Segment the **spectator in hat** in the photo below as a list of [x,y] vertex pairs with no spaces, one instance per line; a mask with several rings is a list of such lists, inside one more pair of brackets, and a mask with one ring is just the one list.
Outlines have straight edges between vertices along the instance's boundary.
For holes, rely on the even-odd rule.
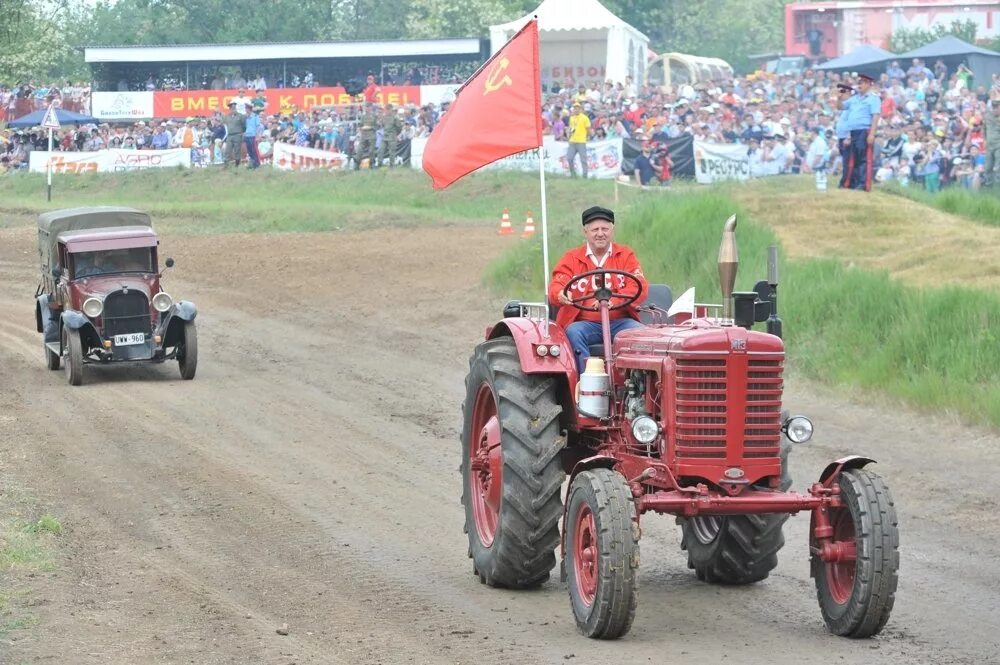
[[[591,278],[572,281],[573,276],[599,269],[619,270],[634,275],[645,294],[648,287],[639,262],[632,249],[624,245],[612,243],[615,226],[614,211],[596,205],[582,212],[583,233],[586,240],[584,245],[566,252],[555,266],[549,287],[548,298],[550,304],[558,307],[556,322],[563,327],[575,354],[578,371],[583,373],[591,344],[600,344],[602,333],[599,312],[579,309],[572,304],[572,300],[592,296],[600,285],[596,275]],[[609,312],[612,339],[622,331],[640,326],[637,302],[627,307]],[[622,276],[612,275],[608,287],[620,294],[633,293],[636,285]],[[597,304],[592,298],[581,303],[588,307]],[[563,292],[567,286],[572,286],[571,297],[567,297]]]
[[881,110],[881,101],[878,95],[872,90],[873,78],[862,73],[858,78],[859,93],[845,100],[844,107],[847,111],[847,125],[850,132],[851,156],[853,163],[850,182],[850,188],[871,191],[873,158],[872,151]]
[[591,120],[584,112],[580,103],[576,101],[573,105],[573,114],[570,118],[568,129],[568,140],[569,144],[566,156],[571,177],[576,177],[575,164],[576,155],[580,157],[582,176],[586,179],[588,174],[587,153],[587,142],[591,134]]
[[229,102],[229,113],[222,117],[225,128],[225,145],[224,162],[227,167],[232,161],[238,168],[242,157],[243,142],[246,126],[246,118],[237,111],[237,102],[234,100]]
[[853,88],[845,83],[837,83],[836,88],[836,94],[832,99],[838,107],[842,107],[838,114],[834,127],[842,172],[839,187],[843,188],[850,188],[850,179],[853,166],[851,155],[850,133],[847,122],[848,114],[846,104],[854,92]]

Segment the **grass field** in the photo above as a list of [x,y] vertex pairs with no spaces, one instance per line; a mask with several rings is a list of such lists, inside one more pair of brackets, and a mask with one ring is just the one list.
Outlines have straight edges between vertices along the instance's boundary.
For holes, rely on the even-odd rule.
[[[849,392],[880,395],[931,410],[956,414],[968,421],[1000,426],[1000,264],[1000,228],[946,213],[917,201],[886,193],[816,192],[808,178],[782,178],[740,186],[705,188],[684,185],[666,193],[622,189],[617,238],[635,248],[651,280],[670,283],[676,293],[693,284],[702,301],[718,300],[716,259],[722,221],[739,212],[738,239],[742,263],[737,288],[746,289],[764,275],[767,244],[778,242],[782,248],[782,308],[793,371]],[[444,192],[433,192],[425,175],[410,171],[328,174],[297,174],[212,170],[59,177],[52,204],[45,203],[43,179],[37,176],[0,177],[0,222],[29,226],[38,211],[75,205],[126,204],[150,210],[161,229],[181,233],[349,231],[388,226],[404,228],[420,224],[496,225],[502,208],[508,207],[517,228],[530,210],[540,223],[537,177],[532,174],[483,173],[467,179]],[[549,219],[553,263],[564,249],[580,242],[579,210],[593,204],[614,205],[611,183],[553,178],[548,182]],[[511,248],[481,275],[499,294],[539,299],[542,280],[539,236],[529,242],[510,237]]]

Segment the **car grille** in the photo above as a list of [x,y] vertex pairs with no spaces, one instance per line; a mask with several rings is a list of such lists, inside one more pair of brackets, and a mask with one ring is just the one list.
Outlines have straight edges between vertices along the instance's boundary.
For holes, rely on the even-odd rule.
[[[780,358],[762,359],[740,356],[740,365],[745,360],[747,367],[745,378],[735,376],[734,355],[723,358],[683,357],[676,358],[675,383],[675,453],[677,458],[693,461],[698,459],[713,460],[727,458],[727,436],[730,431],[730,417],[742,423],[742,428],[736,429],[734,445],[741,445],[740,451],[731,451],[744,459],[775,458],[780,452],[781,404],[783,362]],[[744,405],[741,409],[735,395],[728,395],[727,386],[745,386]]]
[[140,291],[131,290],[112,292],[105,297],[102,316],[104,327],[104,338],[112,338],[116,335],[141,332],[145,334],[150,334],[152,329],[150,315],[148,298]]

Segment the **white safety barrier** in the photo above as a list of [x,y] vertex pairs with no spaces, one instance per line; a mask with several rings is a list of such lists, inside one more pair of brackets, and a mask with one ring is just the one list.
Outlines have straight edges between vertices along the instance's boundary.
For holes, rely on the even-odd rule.
[[156,168],[182,167],[191,168],[191,150],[186,148],[162,150],[133,150],[113,149],[91,152],[60,152],[36,151],[30,152],[29,171],[39,173],[46,173],[51,160],[52,173],[122,172]]

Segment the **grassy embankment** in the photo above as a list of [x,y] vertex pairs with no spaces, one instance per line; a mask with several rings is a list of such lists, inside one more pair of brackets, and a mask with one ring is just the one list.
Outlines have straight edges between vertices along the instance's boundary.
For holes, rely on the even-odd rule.
[[[151,212],[159,229],[179,233],[298,232],[356,230],[389,227],[409,227],[431,223],[460,224],[476,223],[495,224],[503,207],[509,207],[514,226],[521,225],[528,210],[539,220],[537,177],[530,174],[484,173],[444,192],[433,191],[428,176],[406,169],[336,173],[285,173],[262,169],[256,172],[211,170],[159,170],[117,175],[93,174],[54,176],[53,202],[46,202],[44,176],[33,174],[16,174],[0,178],[0,224],[33,224],[35,214],[46,210],[86,205],[131,205]],[[550,214],[569,214],[593,183],[566,181],[549,200]]]
[[963,217],[990,226],[1000,226],[1000,192],[995,188],[988,188],[977,191],[971,191],[955,187],[949,187],[937,193],[930,193],[915,185],[905,188],[891,183],[884,191],[918,202],[945,212]]
[[[930,410],[954,413],[969,421],[1000,427],[1000,299],[995,295],[1000,282],[1000,228],[974,223],[898,196],[834,191],[818,196],[808,179],[782,178],[742,187],[714,188],[682,187],[669,193],[623,190],[618,239],[635,247],[651,279],[671,284],[677,294],[684,286],[698,286],[699,300],[717,300],[716,258],[722,221],[734,211],[741,214],[738,238],[743,263],[737,287],[745,289],[763,275],[767,244],[777,241],[782,245],[782,307],[793,370],[848,392],[881,395]],[[45,204],[43,180],[37,176],[0,178],[0,223],[29,226],[37,211],[74,205],[129,204],[152,211],[162,231],[177,233],[275,232],[354,230],[388,226],[404,227],[427,224],[495,226],[500,211],[508,206],[516,228],[530,209],[539,222],[537,180],[533,174],[482,173],[443,192],[433,192],[425,175],[406,171],[339,174],[285,174],[269,172],[171,171],[111,176],[64,176],[57,179],[53,204]],[[549,215],[554,261],[563,249],[580,241],[578,210],[593,203],[611,204],[611,184],[554,179],[549,181]],[[510,240],[515,246],[486,270],[487,281],[498,293],[539,298],[541,279],[541,243]]]

